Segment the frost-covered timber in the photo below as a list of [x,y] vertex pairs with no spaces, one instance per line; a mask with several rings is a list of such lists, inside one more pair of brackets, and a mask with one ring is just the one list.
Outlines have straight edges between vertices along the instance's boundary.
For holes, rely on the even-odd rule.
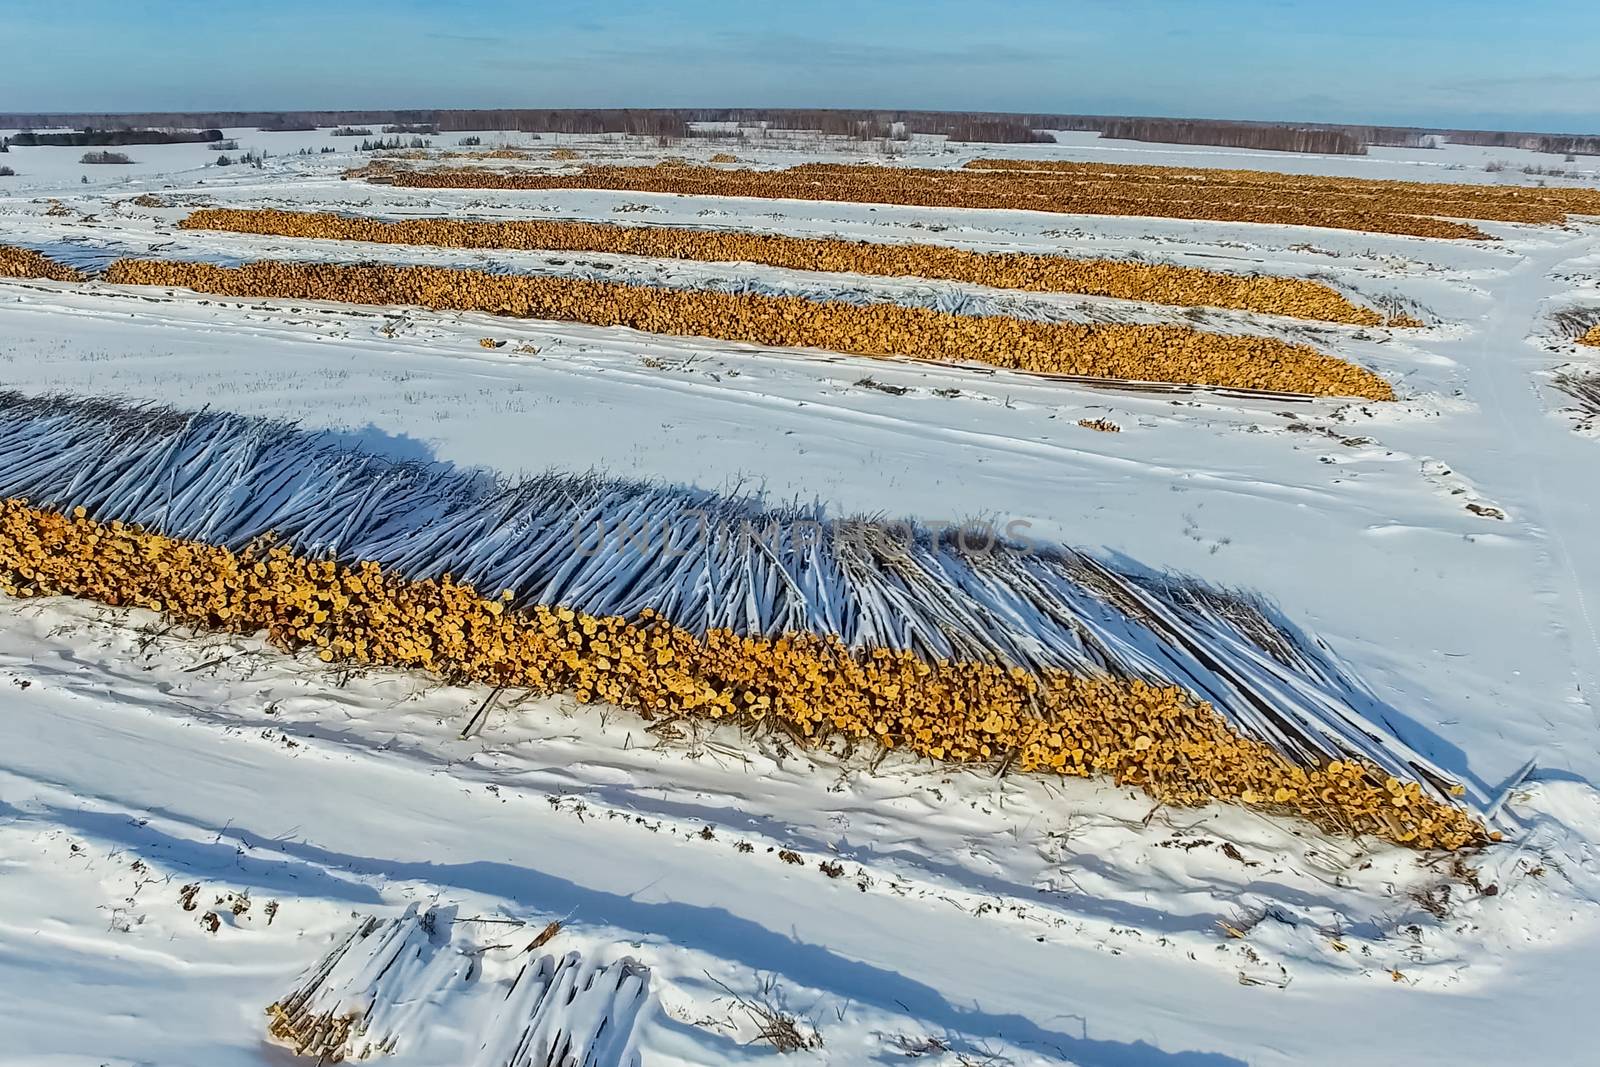
[[[966,663],[1053,680],[1060,674],[1174,688],[1213,705],[1228,726],[1314,776],[1304,795],[1314,796],[1316,775],[1358,773],[1342,761],[1361,761],[1388,775],[1390,793],[1412,778],[1448,793],[1447,776],[1403,743],[1386,725],[1392,717],[1324,652],[1260,601],[1184,579],[1110,567],[1086,554],[973,527],[941,530],[858,517],[834,522],[820,507],[765,508],[758,499],[585,476],[549,474],[514,483],[441,464],[399,463],[281,423],[218,413],[190,414],[105,401],[7,396],[0,403],[0,497],[113,527],[85,534],[90,542],[122,536],[121,524],[229,552],[249,553],[265,538],[295,558],[366,566],[412,582],[446,581],[520,610],[558,608],[590,620],[665,621],[695,640],[752,640],[782,647],[796,634],[839,643],[855,655],[902,654],[950,671]],[[15,535],[19,559],[37,548],[25,533]],[[1152,748],[1152,736],[1126,737],[1135,753]],[[22,585],[36,577],[25,561],[16,563]],[[1160,737],[1159,723],[1136,731]]]
[[637,1034],[649,1002],[650,970],[628,956],[606,963],[572,950],[559,959],[539,952],[543,937],[524,948],[522,964],[504,981],[484,976],[482,956],[514,946],[477,943],[479,939],[460,933],[453,908],[410,905],[397,917],[364,916],[296,980],[295,988],[266,1007],[269,1037],[298,1054],[325,1063],[368,1060],[406,1051],[422,1030],[446,1018],[466,1027],[478,1049],[472,1067],[638,1067]]

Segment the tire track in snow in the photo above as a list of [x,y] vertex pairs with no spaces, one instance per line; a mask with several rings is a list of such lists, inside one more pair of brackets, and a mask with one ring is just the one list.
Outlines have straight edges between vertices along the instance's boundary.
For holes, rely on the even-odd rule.
[[[1551,415],[1536,374],[1550,359],[1530,342],[1537,335],[1543,308],[1552,295],[1553,277],[1562,265],[1589,253],[1589,234],[1529,254],[1523,263],[1509,272],[1482,330],[1468,350],[1480,356],[1476,370],[1484,382],[1504,448],[1480,456],[1500,455],[1504,460],[1474,473],[1475,481],[1499,499],[1517,501],[1526,526],[1545,539],[1543,553],[1552,581],[1543,591],[1566,619],[1564,630],[1569,640],[1579,701],[1586,703],[1600,728],[1600,633],[1591,604],[1600,605],[1600,551],[1575,556],[1564,531],[1581,523],[1594,504],[1595,466],[1594,446]],[[1551,493],[1552,483],[1568,487],[1564,496]]]

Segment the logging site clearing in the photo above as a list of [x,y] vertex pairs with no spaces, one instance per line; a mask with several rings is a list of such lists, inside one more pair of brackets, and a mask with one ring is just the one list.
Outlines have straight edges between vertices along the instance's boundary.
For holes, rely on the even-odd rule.
[[[1460,144],[1327,155],[1056,135],[1020,144],[703,131],[696,138],[346,127],[166,132],[167,143],[8,131],[0,210],[0,971],[8,1018],[0,1064],[256,1065],[371,1060],[407,1067],[756,1063],[1233,1067],[1248,1064],[1591,1062],[1600,908],[1600,156],[1537,175],[1548,153]],[[89,161],[86,143],[115,144],[130,162]]]

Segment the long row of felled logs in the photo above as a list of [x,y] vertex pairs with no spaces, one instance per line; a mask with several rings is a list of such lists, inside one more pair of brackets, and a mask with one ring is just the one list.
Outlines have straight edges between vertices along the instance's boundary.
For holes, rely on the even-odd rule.
[[7,245],[0,245],[0,276],[20,278],[32,278],[59,281],[82,281],[84,276],[73,268],[57,262],[36,251]]
[[735,231],[533,220],[471,221],[443,218],[415,218],[391,221],[327,212],[295,212],[272,209],[202,209],[181,221],[182,229],[421,246],[612,253],[707,262],[743,262],[801,270],[949,280],[1007,289],[1083,294],[1187,307],[1212,306],[1363,326],[1381,325],[1385,318],[1320,282],[1298,278],[1240,275],[1194,267],[1030,253],[975,251],[930,244],[892,244]]
[[1543,222],[1564,218],[1561,212],[1539,204],[1523,205],[1453,200],[1443,203],[1425,198],[1325,194],[1309,195],[1288,186],[1274,196],[1270,186],[1208,188],[1204,182],[1183,179],[1165,183],[1126,181],[1114,171],[1087,183],[1062,175],[813,163],[784,170],[728,169],[672,163],[652,167],[590,166],[569,173],[518,169],[400,167],[382,160],[348,174],[403,187],[527,190],[590,189],[694,195],[1038,211],[1060,213],[1226,221],[1318,227],[1427,237],[1486,239],[1489,235],[1470,223],[1432,216],[1436,210],[1471,218],[1485,214],[1502,221]]
[[1394,399],[1392,387],[1374,372],[1304,345],[1269,337],[1215,334],[1180,325],[1051,323],[1000,316],[968,316],[893,304],[859,305],[794,297],[676,289],[554,277],[507,275],[448,268],[262,261],[233,268],[185,261],[119,260],[103,276],[110,283],[181,287],[225,296],[315,299],[375,305],[410,305],[607,326],[619,325],[659,334],[705,337],[771,346],[809,347],[865,356],[976,362],[1022,371],[1384,400]]
[[265,632],[280,648],[317,650],[323,660],[424,669],[458,681],[573,693],[580,702],[606,702],[654,716],[689,716],[779,727],[807,743],[836,735],[960,763],[1008,757],[1017,769],[1112,777],[1174,805],[1223,800],[1298,814],[1329,830],[1367,832],[1411,846],[1456,848],[1485,841],[1486,831],[1467,813],[1353,759],[1307,768],[1293,765],[1269,745],[1235,734],[1211,708],[1175,688],[1053,671],[1037,673],[992,663],[925,659],[904,650],[847,648],[838,639],[804,633],[757,639],[715,629],[700,637],[647,610],[635,619],[591,617],[560,606],[507,607],[509,598],[444,580],[405,580],[374,564],[311,559],[268,544],[242,550],[158,535],[117,521],[97,522],[79,508],[65,514],[13,499],[0,501],[0,591],[19,596],[68,594],[109,604],[153,609],[189,625],[245,633]]
[[[1125,183],[1145,182],[1163,186],[1185,183],[1214,188],[1228,187],[1302,194],[1360,196],[1386,203],[1416,203],[1430,214],[1449,214],[1436,208],[1446,204],[1493,212],[1497,207],[1536,205],[1576,214],[1600,215],[1600,191],[1592,188],[1480,183],[1442,183],[1249,170],[1011,159],[980,158],[965,163],[964,169],[983,172],[1059,176],[1078,181],[1105,180],[1110,177]],[[1460,216],[1490,219],[1500,217],[1491,214]]]

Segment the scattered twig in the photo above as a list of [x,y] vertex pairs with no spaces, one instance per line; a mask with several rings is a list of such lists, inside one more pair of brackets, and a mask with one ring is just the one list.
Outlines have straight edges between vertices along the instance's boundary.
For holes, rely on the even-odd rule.
[[748,1044],[764,1041],[770,1044],[779,1054],[821,1048],[823,1043],[820,1033],[813,1027],[803,1027],[795,1016],[784,1011],[775,1002],[777,988],[775,979],[767,978],[760,983],[758,994],[759,1000],[747,999],[707,972],[706,977],[726,992],[757,1025],[757,1034]]
[[461,731],[459,735],[459,739],[465,740],[481,730],[482,723],[486,720],[487,713],[492,704],[504,691],[504,687],[497,687],[489,693]]

